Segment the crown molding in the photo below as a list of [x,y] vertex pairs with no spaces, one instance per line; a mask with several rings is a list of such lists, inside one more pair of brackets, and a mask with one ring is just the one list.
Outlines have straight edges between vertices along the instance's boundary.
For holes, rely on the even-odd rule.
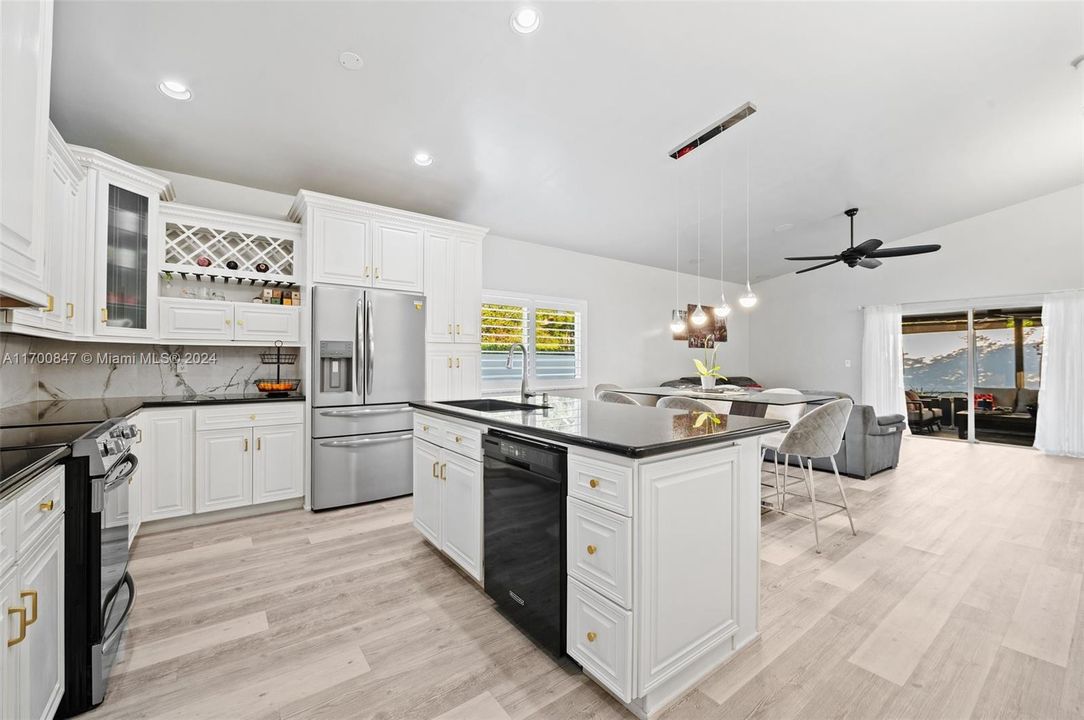
[[68,145],[69,149],[79,164],[88,169],[103,170],[142,185],[157,193],[160,199],[167,202],[175,200],[175,192],[171,182],[166,178],[98,150],[76,145]]
[[72,178],[77,182],[83,179],[86,175],[86,170],[77,160],[55,126],[50,121],[48,139],[50,152],[52,152]]
[[302,235],[301,226],[296,222],[292,222],[172,202],[165,202],[159,205],[159,217],[164,221],[174,221],[186,224],[209,225],[218,230],[232,229],[241,231],[267,235],[272,237],[300,242]]
[[352,214],[369,219],[418,223],[430,228],[458,235],[480,239],[490,232],[488,228],[417,213],[310,191],[302,189],[298,193],[288,213],[289,219],[295,222],[302,222],[307,209],[312,208],[332,210]]

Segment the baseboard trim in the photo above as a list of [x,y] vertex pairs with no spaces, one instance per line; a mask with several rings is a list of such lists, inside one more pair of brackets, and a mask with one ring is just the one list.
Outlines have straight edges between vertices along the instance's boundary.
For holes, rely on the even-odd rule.
[[305,498],[300,497],[290,499],[242,507],[145,522],[141,524],[137,537],[161,533],[179,529],[195,527],[217,523],[230,520],[247,518],[290,510],[303,508]]

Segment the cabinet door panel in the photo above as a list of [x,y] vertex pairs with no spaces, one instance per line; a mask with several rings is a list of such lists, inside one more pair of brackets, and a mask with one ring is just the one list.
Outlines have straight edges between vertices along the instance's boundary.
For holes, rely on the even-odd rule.
[[480,353],[472,352],[457,353],[453,360],[452,376],[453,380],[452,395],[454,399],[472,399],[480,396]]
[[455,313],[453,247],[453,239],[449,236],[436,233],[427,233],[425,245],[425,261],[424,284],[427,301],[426,308],[427,315],[426,338],[428,342],[454,342]]
[[[19,562],[17,591],[20,596],[20,605],[27,607],[27,631],[19,655],[18,705],[22,708],[16,717],[38,720],[51,720],[60,700],[64,685],[63,619],[64,595],[63,570],[63,523],[58,521],[41,542]],[[38,613],[33,618],[34,604]]]
[[9,614],[9,609],[22,607],[17,589],[17,570],[13,566],[8,572],[0,572],[0,627],[4,628],[0,635],[0,718],[17,718],[15,701],[17,686],[17,669],[16,664],[22,651],[20,644],[8,647],[7,642],[14,640],[18,637],[19,627],[19,613]]
[[451,452],[442,452],[443,488],[442,517],[443,551],[472,577],[480,582],[482,574],[482,466],[480,462],[461,457]]
[[157,261],[150,255],[151,229],[157,215],[158,197],[145,194],[103,173],[100,177],[96,201],[97,291],[99,315],[95,333],[101,335],[150,337],[157,331]]
[[197,432],[196,445],[196,513],[249,505],[252,503],[252,468],[253,436],[250,428]]
[[437,447],[416,438],[413,442],[413,524],[429,541],[439,548],[441,544],[441,508],[442,482],[439,476],[440,452]]
[[315,217],[313,281],[352,285],[372,285],[371,266],[370,227],[367,221],[319,209]]
[[375,231],[373,254],[374,287],[414,292],[421,291],[423,279],[423,234],[421,229],[392,225],[378,222],[374,225]]
[[234,304],[226,302],[169,298],[164,298],[159,301],[161,335],[163,340],[178,339],[214,339],[233,340]]
[[253,457],[253,504],[298,497],[304,494],[303,479],[303,425],[287,425],[253,429],[255,440],[255,451]]
[[426,398],[430,401],[454,400],[454,390],[452,386],[453,368],[454,363],[452,353],[448,351],[427,349],[426,360]]
[[154,520],[191,514],[193,510],[193,465],[194,413],[192,409],[176,410],[141,410],[137,424],[139,431],[134,450],[141,463],[140,473],[143,483],[141,489],[142,519]]
[[300,307],[240,303],[235,306],[235,325],[234,340],[269,341],[281,340],[286,343],[296,343],[300,341]]
[[482,271],[482,245],[480,241],[458,238],[455,244],[454,270],[455,276],[455,341],[465,343],[480,343]]

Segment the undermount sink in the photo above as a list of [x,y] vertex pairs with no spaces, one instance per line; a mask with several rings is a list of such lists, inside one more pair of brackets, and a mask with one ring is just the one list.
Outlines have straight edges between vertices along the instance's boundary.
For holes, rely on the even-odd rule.
[[440,404],[482,412],[525,411],[533,411],[543,409],[547,406],[520,403],[489,398],[438,402]]

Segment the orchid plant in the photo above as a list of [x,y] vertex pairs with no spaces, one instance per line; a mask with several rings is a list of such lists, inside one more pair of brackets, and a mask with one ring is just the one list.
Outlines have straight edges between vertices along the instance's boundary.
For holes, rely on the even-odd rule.
[[727,380],[728,378],[720,373],[721,366],[716,363],[716,355],[717,349],[712,347],[709,355],[709,349],[705,347],[704,352],[704,360],[702,361],[698,358],[693,359],[694,364],[701,377],[709,377],[718,379]]

